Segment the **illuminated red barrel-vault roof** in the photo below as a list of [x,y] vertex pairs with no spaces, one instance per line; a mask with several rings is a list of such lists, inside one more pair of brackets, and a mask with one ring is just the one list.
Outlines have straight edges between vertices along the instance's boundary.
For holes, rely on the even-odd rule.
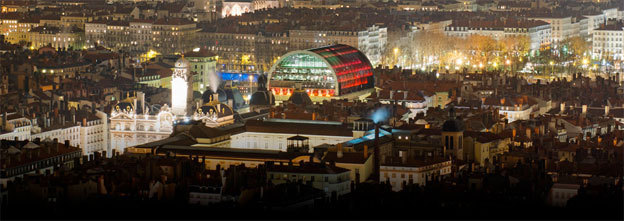
[[269,73],[269,86],[274,92],[288,88],[294,88],[296,83],[301,83],[303,89],[307,90],[309,94],[315,93],[319,96],[339,96],[372,88],[374,87],[373,69],[368,59],[362,52],[357,49],[347,45],[338,44],[319,48],[304,50],[290,52],[283,56],[274,64]]

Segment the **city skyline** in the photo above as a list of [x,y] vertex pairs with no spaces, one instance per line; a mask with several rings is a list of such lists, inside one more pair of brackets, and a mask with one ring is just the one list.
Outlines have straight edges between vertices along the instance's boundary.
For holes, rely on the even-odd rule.
[[623,220],[624,101],[624,5],[620,0],[387,0],[373,1],[301,0],[0,0],[0,195],[2,219],[324,219],[582,219]]

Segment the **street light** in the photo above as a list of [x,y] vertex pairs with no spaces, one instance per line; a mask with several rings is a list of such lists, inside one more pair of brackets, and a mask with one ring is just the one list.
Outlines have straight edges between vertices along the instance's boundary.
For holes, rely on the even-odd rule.
[[394,55],[395,59],[394,57],[395,60],[394,62],[395,64],[393,65],[397,65],[398,61],[398,56],[399,48],[395,47],[393,50]]

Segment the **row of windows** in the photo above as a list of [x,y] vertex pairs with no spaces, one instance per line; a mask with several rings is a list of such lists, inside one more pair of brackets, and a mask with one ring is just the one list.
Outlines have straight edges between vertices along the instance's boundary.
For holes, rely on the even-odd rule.
[[67,162],[68,160],[80,157],[80,153],[76,152],[68,155],[64,155],[46,159],[36,162],[31,163],[31,164],[18,167],[7,171],[7,176],[11,177],[12,176],[18,175],[30,172],[38,169],[47,167],[55,165],[60,163]]
[[[400,178],[405,179],[406,177],[410,179],[414,179],[413,175],[418,173],[409,173],[389,172],[382,172],[382,176],[385,178],[397,178],[397,176],[400,176]],[[425,178],[426,175],[430,175],[434,173],[434,171],[427,171],[429,172],[420,173],[421,177],[420,175],[421,178]],[[444,168],[439,172],[444,173],[450,173],[450,168]]]

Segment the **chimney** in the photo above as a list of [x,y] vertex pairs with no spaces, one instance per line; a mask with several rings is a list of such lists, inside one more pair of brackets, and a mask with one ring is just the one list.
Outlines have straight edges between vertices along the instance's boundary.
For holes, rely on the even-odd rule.
[[146,110],[145,105],[145,93],[141,92],[139,92],[139,95],[141,99],[141,106],[144,112]]
[[337,146],[337,158],[339,158],[339,159],[343,157],[342,144],[343,143],[338,143]]
[[566,112],[565,111],[565,102],[561,102],[560,105],[560,113]]
[[135,97],[133,100],[133,107],[134,107],[133,111],[136,115],[137,100]]
[[363,152],[364,159],[367,159],[368,157],[368,146],[366,145],[364,145],[364,154]]
[[43,148],[44,148],[47,154],[50,154],[51,152],[51,148],[49,143],[45,143]]
[[86,118],[83,118],[82,125],[82,127],[86,127],[87,123]]
[[585,104],[583,105],[582,106],[582,114],[586,114],[587,112],[587,105]]
[[605,116],[608,116],[609,115],[609,111],[610,109],[608,105],[606,105],[605,108]]

